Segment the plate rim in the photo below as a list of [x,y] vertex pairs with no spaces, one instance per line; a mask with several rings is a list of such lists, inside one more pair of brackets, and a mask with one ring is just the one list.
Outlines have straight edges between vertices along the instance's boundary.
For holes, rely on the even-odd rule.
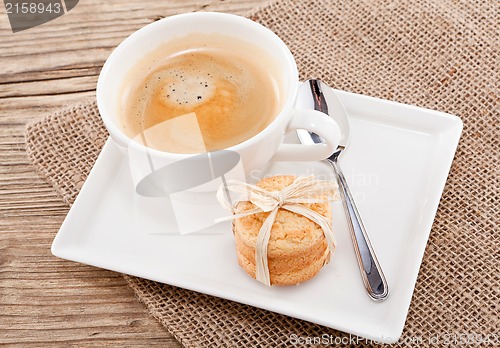
[[[419,251],[417,260],[411,270],[415,282],[406,288],[405,294],[408,299],[406,308],[399,312],[398,325],[382,322],[379,328],[383,336],[372,333],[368,333],[364,330],[354,330],[339,323],[335,323],[335,329],[350,333],[358,336],[384,343],[393,343],[398,341],[404,328],[409,308],[428,240],[450,170],[461,136],[463,128],[463,122],[458,116],[434,110],[427,109],[413,105],[405,104],[350,92],[334,90],[337,95],[344,103],[348,110],[349,100],[356,100],[360,98],[364,101],[370,103],[383,104],[390,107],[402,108],[416,112],[424,112],[445,120],[448,127],[442,131],[447,131],[448,142],[444,149],[447,163],[441,163],[440,176],[435,184],[438,188],[432,198],[426,205],[429,212],[426,211],[425,233],[419,239],[420,245],[416,247]],[[185,281],[172,280],[168,282],[153,275],[149,271],[133,272],[127,271],[127,265],[123,268],[113,265],[109,267],[107,262],[97,262],[89,256],[85,256],[85,251],[76,249],[70,244],[65,245],[66,233],[66,227],[78,212],[77,208],[89,193],[88,186],[92,185],[100,172],[105,170],[111,163],[103,163],[107,160],[106,155],[111,151],[121,151],[117,149],[110,148],[116,146],[112,139],[108,138],[79,193],[53,241],[51,248],[52,254],[57,257],[123,273],[130,274],[152,280],[180,287],[194,291],[250,305],[312,322],[332,328],[332,323],[327,323],[323,320],[319,320],[290,310],[277,309],[273,306],[261,303],[257,300],[240,298],[236,296],[225,296],[218,291],[214,291]],[[123,161],[124,154],[120,153],[121,158],[115,156],[114,161]]]

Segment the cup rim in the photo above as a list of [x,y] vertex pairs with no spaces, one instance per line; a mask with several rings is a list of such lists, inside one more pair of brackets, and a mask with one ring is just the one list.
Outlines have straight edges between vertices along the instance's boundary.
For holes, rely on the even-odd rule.
[[[199,153],[177,153],[164,151],[152,148],[135,141],[130,137],[126,135],[107,112],[108,112],[102,91],[104,82],[109,73],[110,66],[130,49],[129,43],[135,39],[144,35],[167,22],[179,20],[183,21],[193,17],[212,17],[216,19],[233,21],[234,24],[238,21],[251,26],[255,29],[266,35],[273,41],[287,59],[288,70],[292,75],[290,81],[298,85],[299,81],[298,71],[294,57],[285,43],[272,31],[261,24],[244,17],[232,14],[213,12],[196,12],[179,14],[167,17],[146,25],[133,33],[123,40],[113,51],[109,56],[103,66],[99,75],[96,88],[96,97],[98,109],[102,119],[112,138],[118,138],[119,142],[140,150],[146,151],[152,155],[157,157],[170,158],[174,157],[180,159],[201,154]],[[262,130],[252,137],[242,142],[220,150],[226,150],[238,152],[250,145],[252,143],[257,142],[266,137],[277,127],[282,118],[286,116],[295,103],[297,92],[297,88],[292,86],[291,91],[288,95],[280,110],[271,122]]]

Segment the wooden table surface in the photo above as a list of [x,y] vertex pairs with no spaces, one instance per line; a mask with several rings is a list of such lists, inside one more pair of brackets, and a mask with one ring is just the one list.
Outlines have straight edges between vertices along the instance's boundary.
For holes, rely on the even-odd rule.
[[94,95],[98,75],[105,60],[114,48],[127,36],[141,27],[160,18],[177,13],[196,11],[218,11],[242,14],[263,3],[263,0],[81,0],[76,7],[65,15],[40,26],[13,34],[4,7],[0,6],[0,236],[0,344],[10,344],[25,347],[59,346],[92,347],[96,346],[145,347],[156,345],[164,347],[179,347],[179,343],[158,323],[136,299],[122,277],[116,273],[56,258],[50,253],[50,245],[69,209],[53,192],[51,186],[38,176],[29,163],[24,148],[25,124],[43,117],[58,109]]

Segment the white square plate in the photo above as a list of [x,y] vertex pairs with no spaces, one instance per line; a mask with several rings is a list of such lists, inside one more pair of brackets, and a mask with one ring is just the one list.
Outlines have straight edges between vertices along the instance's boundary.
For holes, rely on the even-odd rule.
[[[340,91],[335,91],[344,104],[351,122],[351,137],[349,146],[340,161],[379,260],[387,278],[390,294],[386,302],[376,303],[367,296],[360,275],[341,204],[334,203],[334,224],[338,245],[331,262],[313,279],[297,286],[267,288],[251,278],[238,266],[230,222],[212,226],[206,234],[181,236],[153,232],[158,228],[168,231],[168,222],[157,221],[153,213],[148,224],[137,229],[134,220],[134,194],[127,159],[112,141],[108,140],[58,233],[52,245],[52,253],[58,257],[153,280],[251,305],[306,320],[367,338],[388,343],[397,341],[403,329],[422,258],[437,208],[462,129],[462,121],[453,115]],[[317,174],[334,178],[328,165],[314,162],[290,163],[272,163],[266,173]]]

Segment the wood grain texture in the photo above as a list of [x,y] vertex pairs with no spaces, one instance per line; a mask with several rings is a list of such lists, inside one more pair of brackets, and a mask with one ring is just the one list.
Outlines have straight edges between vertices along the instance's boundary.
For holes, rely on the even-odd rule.
[[125,37],[146,24],[175,13],[198,11],[218,11],[243,14],[264,2],[260,0],[173,0],[167,1],[145,0],[83,0],[66,15],[36,28],[12,34],[4,7],[0,9],[0,278],[0,345],[28,347],[72,346],[77,347],[148,347],[152,346],[179,347],[179,343],[147,313],[146,309],[134,297],[120,274],[56,258],[50,252],[51,243],[69,208],[53,193],[52,189],[30,166],[24,150],[24,136],[25,124],[55,111],[60,108],[94,96],[97,77],[107,56]]

